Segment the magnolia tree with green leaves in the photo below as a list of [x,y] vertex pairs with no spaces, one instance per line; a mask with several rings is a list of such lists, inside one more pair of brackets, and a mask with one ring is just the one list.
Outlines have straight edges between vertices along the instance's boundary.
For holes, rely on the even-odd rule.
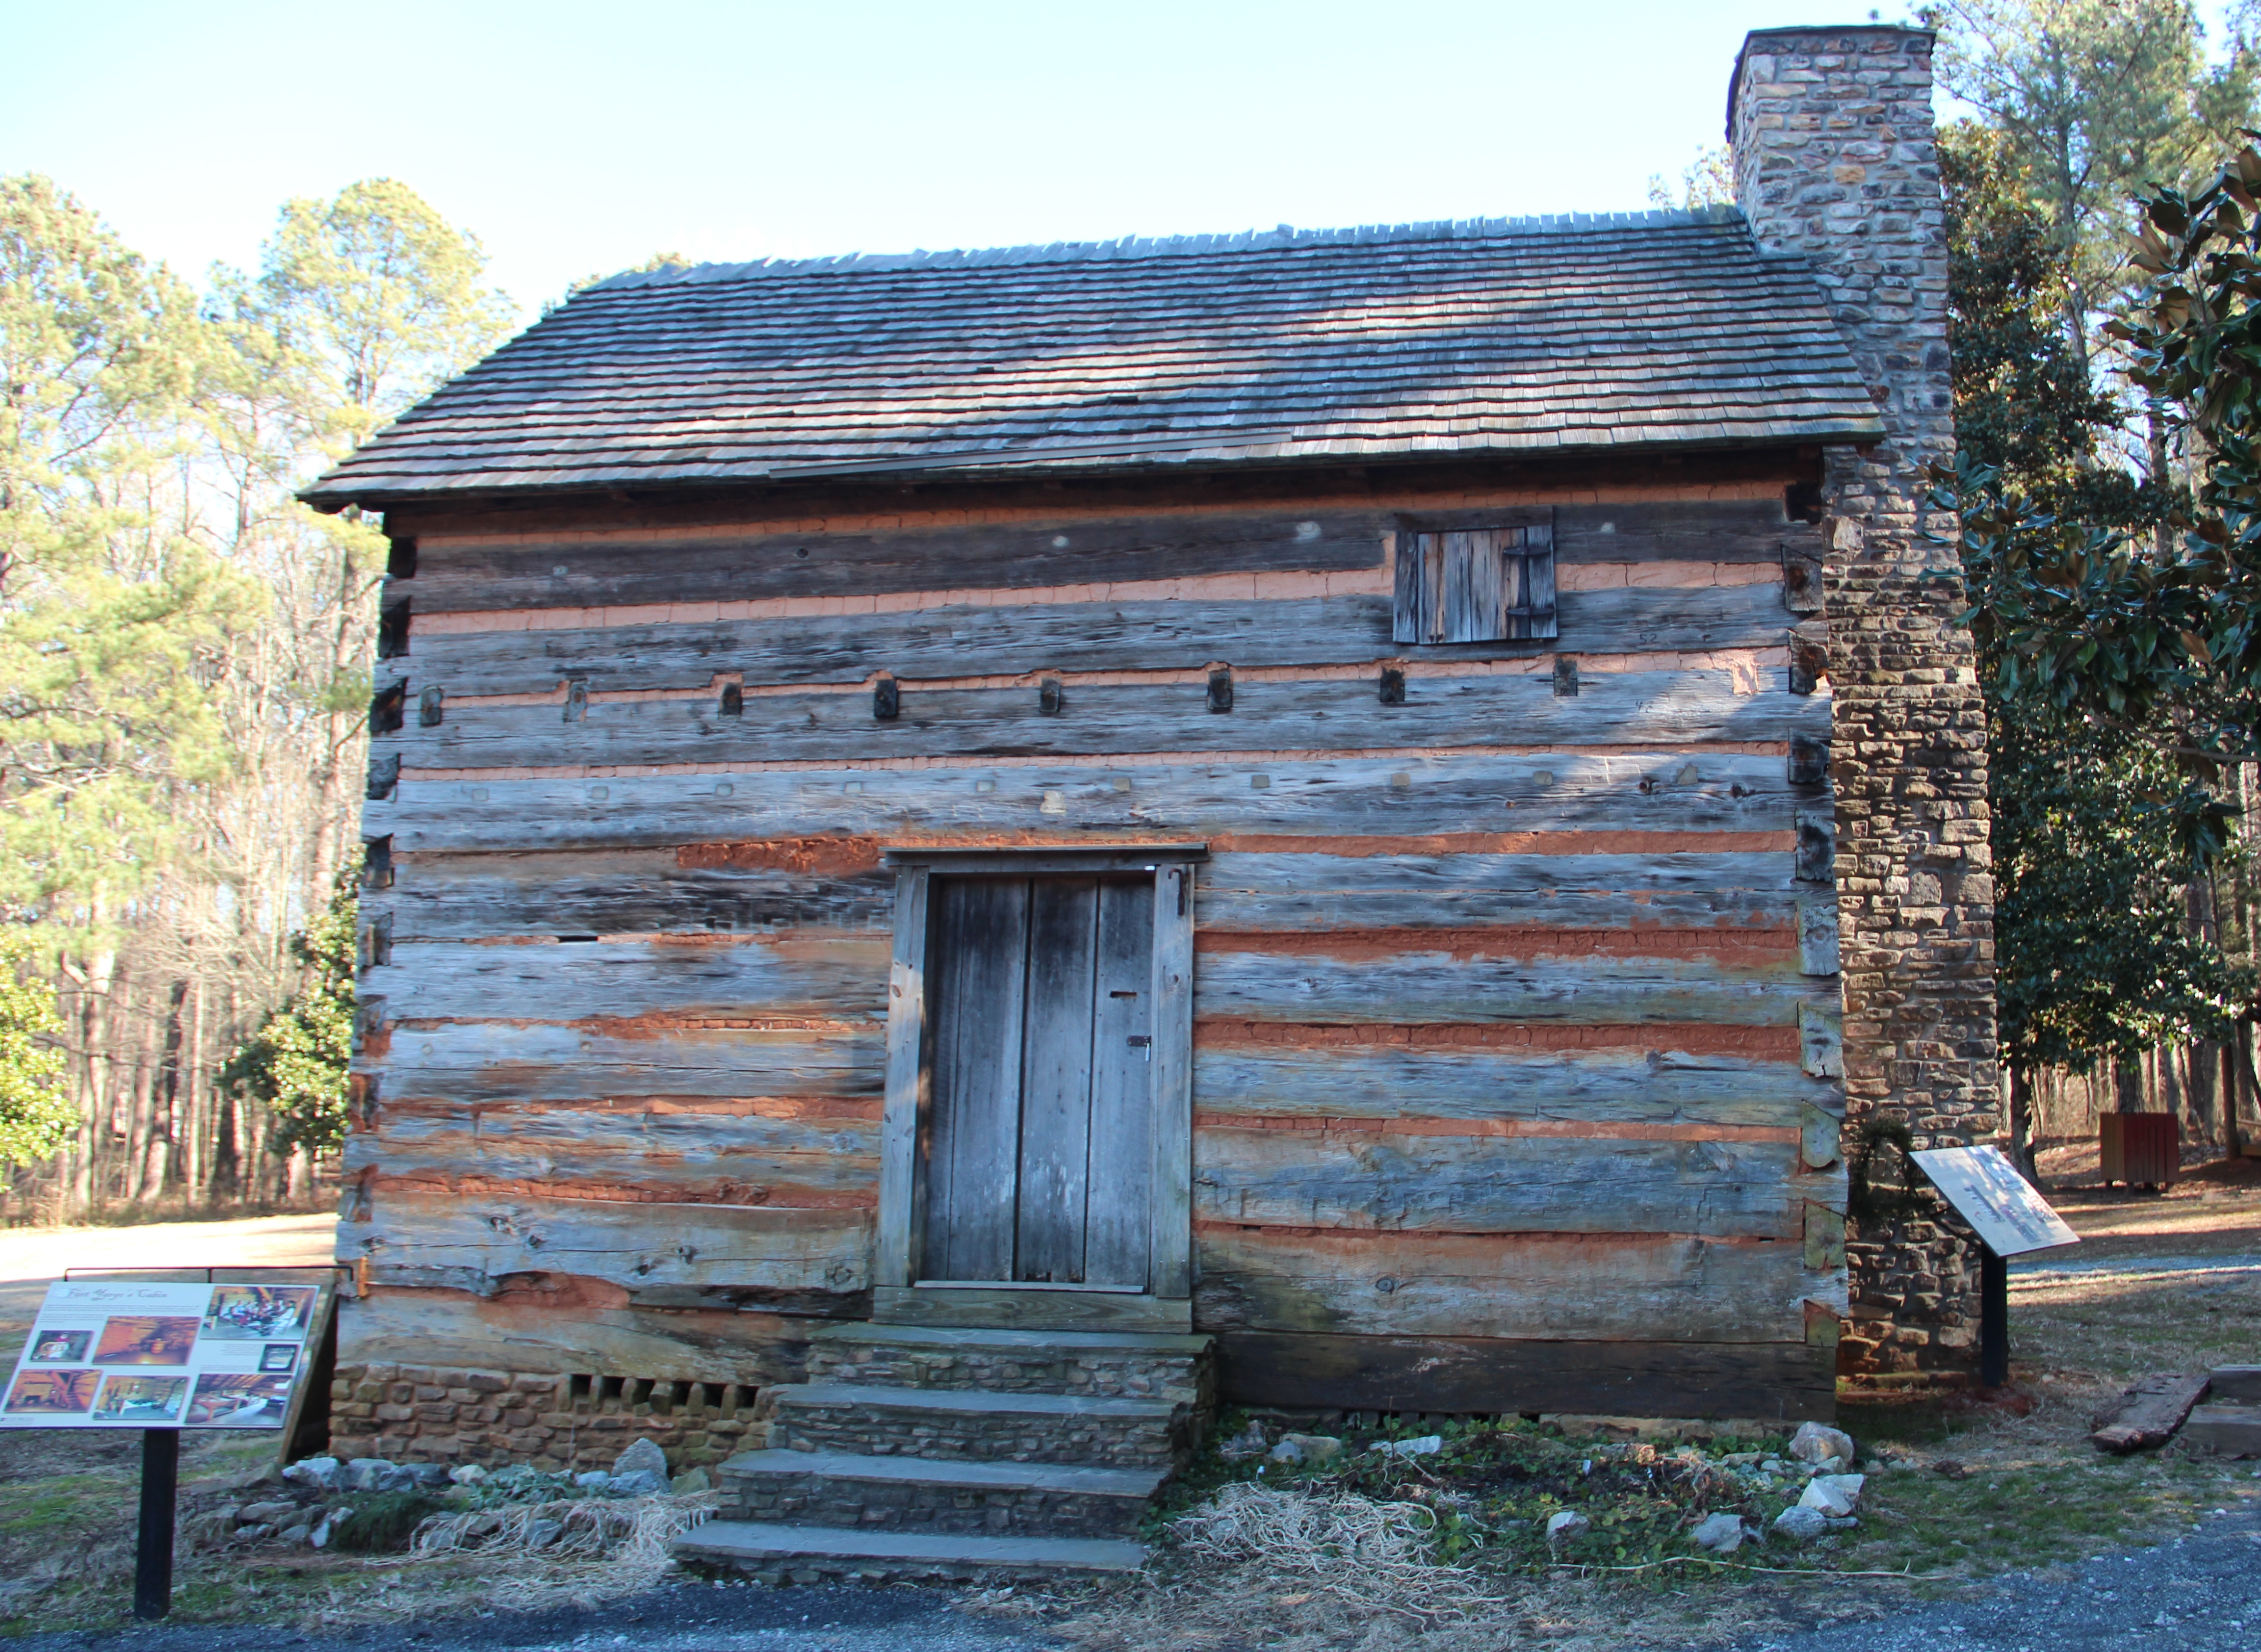
[[303,982],[290,1000],[271,1013],[221,1069],[221,1081],[233,1094],[263,1103],[278,1123],[269,1145],[276,1153],[334,1151],[343,1140],[347,1120],[348,1080],[355,1004],[357,897],[353,880],[341,880],[321,916],[292,941],[292,951],[305,970]]
[[61,1083],[66,1063],[57,1041],[66,1031],[51,986],[41,968],[41,949],[21,928],[0,931],[0,1167],[32,1162],[49,1155],[68,1138],[77,1121],[77,1110]]
[[2229,765],[2261,761],[2261,153],[2248,147],[2194,196],[2164,190],[2148,198],[2135,258],[2154,278],[2129,319],[2114,329],[2130,351],[2132,377],[2171,408],[2200,448],[2196,492],[2168,514],[2165,535],[2141,535],[2039,509],[1989,475],[1963,478],[1965,534],[1974,545],[1974,625],[1993,659],[1995,679],[2002,693],[2121,732],[2157,740],[2175,766],[2179,829],[2200,858],[2220,849],[2229,808],[2222,786]]
[[1949,240],[1952,363],[1960,467],[1948,504],[1958,507],[1988,716],[2000,1039],[2009,1085],[2012,1149],[2031,1172],[2035,1122],[2031,1080],[2039,1068],[2119,1067],[2152,1048],[2225,1033],[2249,987],[2218,941],[2192,925],[2192,889],[2228,840],[2222,813],[2188,788],[2175,759],[2173,721],[2154,708],[2117,725],[2096,721],[2036,688],[2003,634],[2024,600],[2003,572],[2042,544],[2137,543],[2175,507],[2176,493],[2107,461],[2104,452],[2122,416],[2062,325],[2073,277],[2069,256],[2033,186],[2019,147],[1999,132],[1967,124],[1946,130],[1941,145]]

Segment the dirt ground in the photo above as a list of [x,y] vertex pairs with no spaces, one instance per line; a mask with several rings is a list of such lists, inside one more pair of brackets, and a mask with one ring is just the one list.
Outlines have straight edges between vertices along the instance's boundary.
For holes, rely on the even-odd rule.
[[[2016,1574],[2046,1592],[2100,1555],[2116,1555],[2261,1510],[2261,1465],[2195,1457],[2178,1446],[2129,1460],[2102,1458],[2085,1441],[2093,1410],[2143,1373],[2261,1361],[2261,1163],[2194,1174],[2164,1194],[2069,1189],[2056,1200],[2084,1244],[2015,1263],[2012,1279],[2013,1383],[1996,1396],[1847,1392],[1840,1418],[1875,1467],[1863,1521],[1819,1574],[1679,1565],[1626,1576],[1577,1568],[1500,1577],[1475,1591],[1481,1603],[1446,1612],[1346,1602],[1260,1564],[1201,1569],[1169,1561],[1130,1584],[925,1599],[910,1612],[909,1591],[808,1591],[815,1616],[858,1612],[861,1596],[923,1626],[904,1647],[946,1644],[961,1633],[1098,1652],[1490,1652],[1523,1644],[1591,1650],[1805,1645],[1807,1636],[1859,1635],[1862,1622],[1913,1623],[1999,1597],[1990,1582]],[[479,1569],[328,1555],[236,1557],[196,1541],[196,1512],[241,1498],[274,1463],[271,1442],[207,1436],[183,1450],[183,1525],[176,1623],[265,1622],[306,1634],[420,1634],[461,1619],[470,1643],[498,1634],[503,1580]],[[136,1436],[107,1433],[0,1434],[0,1634],[117,1625],[129,1592]],[[328,1219],[291,1216],[249,1223],[0,1234],[0,1292],[29,1292],[20,1311],[0,1293],[0,1348],[11,1355],[42,1282],[64,1265],[133,1265],[151,1260],[300,1264],[326,1256]],[[553,1610],[584,1601],[571,1641],[587,1639],[586,1625],[658,1620],[684,1586],[625,1594],[592,1570],[572,1579],[513,1575],[508,1598]],[[2114,1645],[2168,1646],[2148,1615]]]

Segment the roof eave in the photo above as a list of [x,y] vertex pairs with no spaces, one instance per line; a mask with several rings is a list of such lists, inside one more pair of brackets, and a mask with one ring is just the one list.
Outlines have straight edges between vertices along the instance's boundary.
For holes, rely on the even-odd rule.
[[1512,462],[1521,463],[1820,446],[1867,446],[1884,437],[1881,421],[1869,418],[1743,435],[1578,443],[1463,443],[1452,447],[1277,453],[1230,459],[1136,456],[1082,463],[1029,455],[957,465],[939,465],[913,456],[860,464],[784,466],[733,476],[657,473],[646,478],[588,475],[530,484],[499,483],[485,476],[435,479],[413,487],[363,486],[324,478],[297,494],[301,503],[327,514],[355,506],[378,510],[420,503],[527,499],[631,492],[642,494],[822,485],[826,484],[951,483],[1083,480],[1144,476]]

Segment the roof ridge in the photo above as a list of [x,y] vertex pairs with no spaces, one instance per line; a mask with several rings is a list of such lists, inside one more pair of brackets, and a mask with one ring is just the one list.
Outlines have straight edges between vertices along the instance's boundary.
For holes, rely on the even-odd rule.
[[736,281],[777,276],[859,273],[1142,259],[1363,244],[1493,239],[1509,236],[1726,226],[1744,221],[1740,209],[1729,205],[1688,209],[1443,220],[1327,229],[1299,229],[1284,224],[1274,231],[1167,237],[1125,237],[1106,241],[1070,242],[896,254],[851,254],[823,257],[664,266],[657,270],[621,272],[583,288],[581,293]]

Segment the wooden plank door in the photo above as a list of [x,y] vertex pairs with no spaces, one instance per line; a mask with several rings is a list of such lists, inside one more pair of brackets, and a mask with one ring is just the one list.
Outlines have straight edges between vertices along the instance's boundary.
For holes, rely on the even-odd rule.
[[930,945],[933,1045],[922,1275],[929,1280],[1145,1289],[1148,1282],[1152,1136],[1151,1094],[1153,887],[1151,879],[1044,876],[937,879]]

